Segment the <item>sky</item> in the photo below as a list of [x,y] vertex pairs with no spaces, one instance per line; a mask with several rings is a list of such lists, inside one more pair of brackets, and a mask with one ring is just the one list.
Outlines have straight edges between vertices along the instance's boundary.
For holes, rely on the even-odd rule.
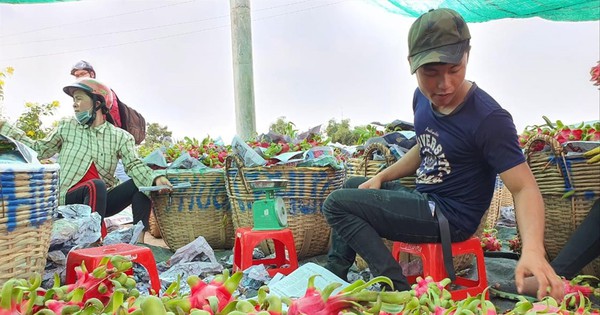
[[[98,79],[113,88],[122,101],[141,112],[149,123],[158,123],[172,131],[174,138],[220,136],[228,144],[236,133],[230,13],[229,0],[90,0],[49,4],[21,5],[0,4],[0,69],[10,66],[15,69],[14,74],[5,80],[3,115],[14,122],[25,109],[25,102],[49,103],[57,99],[61,105],[54,120],[73,114],[71,100],[61,88],[73,82],[70,69],[80,58],[89,61],[95,68]],[[258,133],[266,133],[270,125],[283,116],[301,131],[332,120],[349,119],[352,126],[364,125],[374,121],[387,123],[397,119],[412,121],[412,97],[417,81],[410,73],[407,60],[407,33],[414,19],[394,14],[363,0],[251,0],[252,36],[256,128]],[[600,119],[600,92],[590,81],[590,69],[600,58],[600,22],[557,22],[530,18],[526,19],[509,19],[469,24],[472,37],[467,77],[491,95],[512,114],[518,131],[529,125],[543,124],[542,115],[568,123]]]

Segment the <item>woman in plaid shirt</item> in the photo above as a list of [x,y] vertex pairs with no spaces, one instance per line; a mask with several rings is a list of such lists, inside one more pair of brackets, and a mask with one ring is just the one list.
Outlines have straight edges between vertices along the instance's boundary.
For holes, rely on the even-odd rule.
[[[22,142],[37,152],[41,160],[58,154],[58,163],[61,167],[59,175],[60,184],[59,204],[87,204],[103,218],[115,215],[131,204],[134,224],[141,220],[147,230],[151,203],[147,195],[138,191],[137,187],[159,185],[172,186],[166,177],[154,175],[152,170],[140,161],[134,146],[134,138],[128,132],[113,125],[112,118],[109,113],[113,100],[110,88],[94,79],[85,78],[64,88],[64,92],[73,97],[74,118],[61,120],[58,126],[43,140],[33,140],[27,137],[23,131],[5,122],[0,121],[0,133]],[[114,176],[119,158],[124,162],[126,173],[132,178],[120,185]]]

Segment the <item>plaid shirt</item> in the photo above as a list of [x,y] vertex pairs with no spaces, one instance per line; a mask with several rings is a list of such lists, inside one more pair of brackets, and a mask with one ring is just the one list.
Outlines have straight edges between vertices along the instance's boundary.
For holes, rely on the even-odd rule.
[[97,127],[91,127],[79,124],[74,118],[59,121],[58,126],[43,140],[33,140],[27,137],[23,131],[5,122],[0,128],[0,133],[6,135],[27,145],[37,152],[40,159],[48,158],[58,153],[58,163],[60,167],[59,178],[60,182],[59,203],[64,205],[66,192],[83,178],[93,161],[101,178],[110,189],[118,182],[114,175],[118,160],[122,159],[126,172],[133,180],[137,187],[152,186],[155,176],[153,171],[142,162],[137,155],[134,145],[134,137],[124,130],[116,127],[107,122]]

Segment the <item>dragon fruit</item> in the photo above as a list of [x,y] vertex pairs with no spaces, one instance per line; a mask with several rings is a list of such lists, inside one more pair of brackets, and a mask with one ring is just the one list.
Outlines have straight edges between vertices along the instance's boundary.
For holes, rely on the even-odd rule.
[[[320,291],[314,286],[314,280],[317,275],[312,275],[308,281],[308,286],[304,296],[293,300],[284,299],[284,302],[289,305],[288,315],[301,315],[305,314],[318,315],[333,315],[338,314],[344,311],[357,312],[378,313],[382,303],[398,305],[408,302],[411,298],[411,294],[407,291],[401,292],[378,292],[365,290],[366,288],[376,283],[384,283],[392,287],[391,281],[385,277],[377,277],[366,283],[361,280],[356,281],[336,294],[331,295],[334,290],[340,286],[339,282],[330,284]],[[366,309],[366,306],[376,302],[372,309]]]
[[600,88],[600,61],[598,61],[597,65],[592,67],[590,71],[590,75],[591,77],[590,81],[594,82],[593,85],[595,86],[599,86],[599,90]]
[[197,276],[190,276],[187,281],[191,289],[189,300],[191,308],[209,311],[214,313],[219,312],[225,308],[230,302],[234,301],[233,292],[236,290],[243,275],[241,271],[236,272],[230,278],[229,273],[226,268],[223,274],[217,276],[210,282],[208,284],[204,282]]
[[481,245],[485,252],[486,251],[500,251],[502,248],[502,243],[497,237],[497,232],[499,232],[495,229],[485,229],[480,238],[481,242]]
[[515,253],[520,254],[522,249],[522,245],[520,239],[521,238],[517,235],[516,234],[513,238],[508,241],[510,250]]

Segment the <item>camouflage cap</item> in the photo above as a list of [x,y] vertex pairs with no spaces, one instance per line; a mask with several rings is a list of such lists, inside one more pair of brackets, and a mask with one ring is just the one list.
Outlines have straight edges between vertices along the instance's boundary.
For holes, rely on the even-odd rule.
[[469,47],[470,33],[467,24],[459,13],[453,10],[445,8],[431,10],[420,16],[413,24],[410,29],[408,38],[409,52],[409,59],[411,66],[411,73],[415,73],[418,68],[425,64],[438,62],[458,64]]

